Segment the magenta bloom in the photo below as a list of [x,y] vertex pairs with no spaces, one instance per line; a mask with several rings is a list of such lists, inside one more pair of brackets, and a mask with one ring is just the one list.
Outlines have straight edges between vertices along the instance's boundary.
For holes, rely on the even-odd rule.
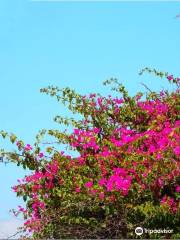
[[165,204],[167,200],[167,197],[165,195],[161,200],[161,204]]
[[127,176],[128,177],[124,178],[121,176],[116,175],[112,175],[109,179],[106,185],[107,189],[107,191],[111,191],[115,189],[115,190],[119,191],[120,190],[122,190],[124,194],[125,193],[127,194],[131,185],[131,177]]
[[127,171],[123,168],[115,168],[113,169],[115,174],[115,175],[126,176],[127,175]]
[[98,183],[100,187],[101,186],[102,186],[106,184],[106,180],[107,179],[103,178],[101,179],[100,179]]
[[167,75],[167,79],[170,81],[173,80],[173,75],[169,75],[168,77]]
[[99,195],[100,200],[103,200],[104,198],[104,193],[102,191]]
[[24,149],[25,151],[29,151],[33,149],[32,148],[30,144],[27,144]]
[[176,192],[180,193],[180,186],[177,186],[176,188]]
[[122,104],[124,101],[122,98],[120,99],[115,99],[115,102],[118,104]]
[[43,152],[39,153],[39,158],[41,158],[45,155],[42,153]]
[[87,188],[91,188],[93,186],[93,182],[91,181],[87,182],[85,184],[86,189]]
[[80,192],[80,187],[76,187],[75,192],[78,193]]
[[180,147],[179,146],[175,148],[174,147],[174,152],[178,157],[180,154]]

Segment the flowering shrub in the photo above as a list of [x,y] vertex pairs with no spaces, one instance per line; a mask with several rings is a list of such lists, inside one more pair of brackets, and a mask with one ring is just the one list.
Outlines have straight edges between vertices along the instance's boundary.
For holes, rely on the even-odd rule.
[[[55,130],[41,131],[37,136],[37,140],[34,146],[26,145],[14,135],[9,135],[11,142],[16,143],[19,152],[2,153],[10,160],[33,171],[30,175],[21,180],[13,189],[26,203],[26,208],[20,207],[14,214],[23,214],[24,220],[24,232],[32,234],[32,238],[137,238],[133,230],[138,226],[155,229],[160,228],[173,229],[173,233],[164,237],[178,238],[178,227],[179,213],[180,172],[179,163],[180,149],[179,145],[180,139],[180,129],[179,108],[180,104],[179,91],[180,79],[168,74],[146,68],[142,72],[147,71],[161,77],[166,77],[168,81],[176,85],[176,90],[172,92],[164,91],[157,93],[150,90],[145,96],[140,92],[133,97],[129,96],[125,88],[115,79],[107,80],[103,85],[114,84],[113,90],[117,91],[117,97],[111,96],[105,97],[98,94],[91,94],[87,96],[82,96],[67,88],[61,90],[56,87],[47,87],[40,91],[56,97],[62,104],[67,105],[69,110],[82,116],[81,120],[70,119],[57,116],[55,121],[68,126],[72,124],[73,132]],[[66,144],[68,148],[76,152],[76,157],[70,156],[61,151],[56,147],[51,145],[43,150],[40,138],[46,134],[55,138],[58,144]],[[3,130],[0,134],[4,137],[9,136]],[[153,237],[147,234],[141,237]],[[163,235],[152,235],[158,238]]]

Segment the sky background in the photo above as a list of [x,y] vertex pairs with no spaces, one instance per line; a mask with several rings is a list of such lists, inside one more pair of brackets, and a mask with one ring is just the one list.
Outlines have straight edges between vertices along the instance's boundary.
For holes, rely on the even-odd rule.
[[[60,87],[68,86],[84,94],[91,92],[99,92],[103,94],[109,94],[108,90],[102,86],[102,81],[112,77],[117,77],[127,88],[131,94],[143,89],[140,82],[144,82],[153,90],[158,90],[169,87],[166,81],[146,75],[139,77],[138,72],[143,68],[148,66],[180,76],[180,18],[174,18],[180,11],[180,2],[109,2],[52,2],[17,0],[1,0],[0,5],[0,108],[1,112],[0,121],[0,128],[9,132],[13,132],[27,143],[32,143],[38,130],[44,128],[60,128],[57,124],[53,122],[53,118],[57,113],[68,117],[68,112],[53,99],[39,93],[39,88],[51,85],[56,85]],[[22,203],[11,190],[11,186],[15,185],[18,179],[25,175],[24,171],[10,164],[6,166],[0,164],[0,238],[5,237],[15,232],[18,225],[23,222],[19,219],[15,219],[8,211]],[[0,148],[14,149],[11,145],[0,139]]]

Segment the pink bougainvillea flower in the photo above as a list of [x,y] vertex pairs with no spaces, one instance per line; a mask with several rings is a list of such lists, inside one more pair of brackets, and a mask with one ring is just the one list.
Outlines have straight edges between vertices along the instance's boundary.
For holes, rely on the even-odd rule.
[[105,196],[104,193],[105,192],[101,192],[99,195],[99,199],[102,200],[103,200]]
[[80,187],[76,187],[75,192],[78,193],[80,192]]
[[174,79],[173,76],[174,75],[170,75],[166,77],[168,78],[167,79],[170,81]]
[[164,182],[163,182],[161,178],[158,178],[157,182],[158,184],[158,186],[162,187]]
[[93,186],[93,182],[91,181],[87,182],[85,184],[86,189],[87,188],[91,188]]
[[174,152],[178,157],[180,154],[180,146],[178,146],[174,148]]
[[25,151],[29,151],[32,150],[32,146],[29,144],[27,144],[24,149]]
[[127,175],[127,171],[123,168],[114,168],[114,170],[113,168],[114,172],[116,175],[125,176]]
[[105,180],[107,179],[104,178],[100,179],[98,183],[100,185],[98,186],[102,186],[105,185],[107,181]]
[[161,200],[161,204],[165,204],[167,200],[167,197],[165,195]]
[[42,153],[43,152],[39,153],[38,157],[39,155],[39,158],[41,158],[45,155]]
[[176,188],[176,192],[180,193],[180,186],[177,186]]

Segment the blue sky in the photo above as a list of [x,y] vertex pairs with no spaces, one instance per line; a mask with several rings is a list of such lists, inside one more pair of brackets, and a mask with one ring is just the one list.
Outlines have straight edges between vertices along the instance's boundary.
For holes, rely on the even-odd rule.
[[[138,71],[147,66],[170,72],[180,77],[180,19],[175,19],[176,15],[180,13],[180,2],[174,2],[96,2],[38,2],[21,0],[0,1],[0,107],[1,111],[0,128],[16,134],[28,143],[32,142],[37,131],[42,128],[58,128],[59,126],[52,121],[56,114],[67,116],[68,112],[54,100],[39,93],[39,89],[48,85],[69,86],[84,94],[97,91],[107,95],[108,91],[102,86],[102,81],[111,77],[117,77],[129,90],[131,94],[142,89],[140,82],[145,82],[152,90],[158,90],[162,87],[170,88],[166,81],[145,75],[142,77],[138,76]],[[8,211],[20,202],[11,191],[10,187],[16,183],[16,179],[24,175],[23,171],[12,165],[5,166],[0,165],[0,229],[4,221],[14,221]],[[8,143],[0,140],[0,148],[14,149]]]

